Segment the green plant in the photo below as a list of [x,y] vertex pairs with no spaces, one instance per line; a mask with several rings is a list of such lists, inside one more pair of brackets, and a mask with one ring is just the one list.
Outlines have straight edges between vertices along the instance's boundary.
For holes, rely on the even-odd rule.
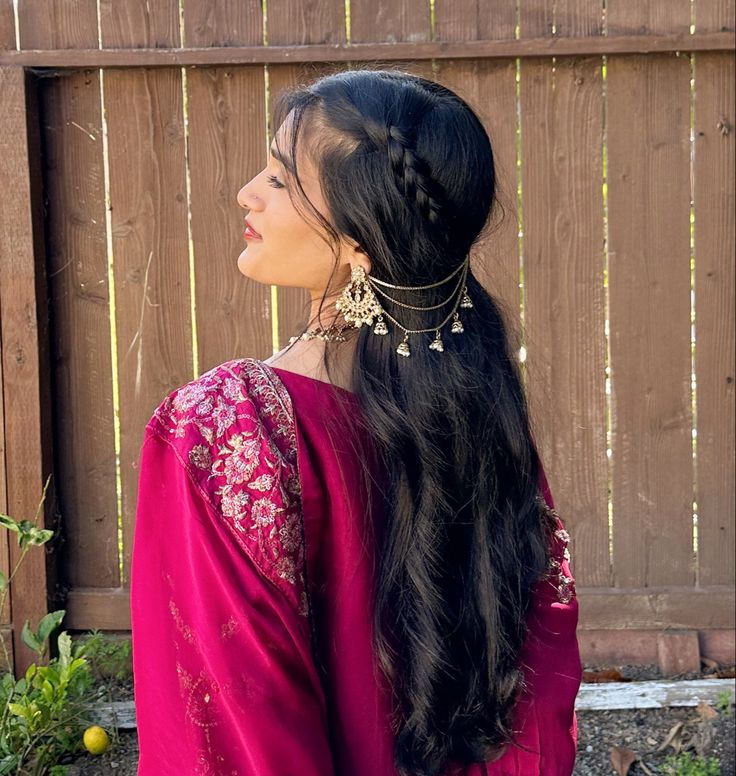
[[[67,769],[57,762],[62,756],[82,750],[82,732],[85,726],[84,716],[94,696],[88,662],[83,655],[84,646],[72,647],[71,637],[64,630],[57,638],[57,656],[44,665],[31,664],[22,678],[17,680],[4,643],[5,670],[0,678],[0,776],[12,774],[28,776],[63,776]],[[31,547],[45,544],[53,535],[52,531],[39,528],[36,523],[49,484],[47,480],[34,522],[23,520],[17,521],[7,515],[0,515],[0,524],[16,535],[21,552],[13,571],[7,579],[0,572],[0,611],[4,605],[11,582]],[[46,613],[34,632],[28,620],[23,624],[21,640],[39,655],[39,663],[45,659],[53,634],[65,615],[65,610]]]
[[733,702],[730,690],[724,690],[718,694],[717,700],[715,706],[719,713],[725,716],[731,716],[733,713]]
[[684,752],[677,755],[669,755],[665,760],[662,766],[662,773],[666,776],[720,776],[721,772],[718,760],[714,758],[704,758],[700,756],[693,756]]
[[25,773],[41,776],[65,754],[82,751],[81,735],[85,725],[84,718],[90,698],[91,678],[86,660],[82,655],[82,646],[73,650],[70,636],[64,631],[58,637],[59,656],[49,661],[48,665],[30,665],[24,677],[16,681],[10,672],[4,675],[0,684],[0,691],[4,703],[3,715],[0,721],[0,747],[3,755],[0,761],[0,775]]
[[[0,612],[4,608],[10,585],[31,547],[45,544],[53,535],[53,530],[38,528],[37,522],[50,480],[50,475],[44,487],[41,499],[37,508],[33,523],[25,519],[18,521],[8,515],[0,514],[0,525],[4,527],[11,532],[17,534],[17,539],[21,552],[14,568],[8,578],[0,571]],[[5,670],[12,671],[12,667],[4,640],[0,639],[5,660]],[[27,620],[23,627],[22,640],[31,648],[38,651],[33,642],[29,644],[26,640],[30,630],[29,624]],[[51,619],[39,626],[39,630],[44,629],[51,626]],[[46,636],[53,630],[52,626]]]
[[103,682],[115,681],[122,682],[132,677],[132,642],[130,638],[113,638],[95,628],[84,639],[84,650],[93,677]]

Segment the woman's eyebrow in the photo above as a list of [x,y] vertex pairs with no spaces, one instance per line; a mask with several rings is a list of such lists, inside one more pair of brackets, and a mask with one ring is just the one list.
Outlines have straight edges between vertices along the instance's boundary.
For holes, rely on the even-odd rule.
[[273,146],[273,143],[269,149],[272,156],[284,166],[288,170],[290,168],[285,159]]

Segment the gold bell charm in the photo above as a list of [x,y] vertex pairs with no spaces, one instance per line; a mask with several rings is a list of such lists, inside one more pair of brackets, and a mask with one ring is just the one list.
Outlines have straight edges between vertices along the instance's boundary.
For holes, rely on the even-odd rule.
[[388,329],[384,320],[382,314],[379,314],[378,319],[373,329],[373,333],[377,335],[385,335],[388,333]]
[[429,345],[429,349],[434,351],[443,352],[444,348],[442,340],[440,334],[439,330],[440,329],[436,330],[435,338]]
[[396,351],[398,354],[406,357],[410,356],[410,350],[408,342],[408,333],[405,333],[404,338],[397,348]]
[[463,308],[472,308],[473,304],[471,299],[468,294],[467,287],[464,287],[462,297],[459,306]]
[[451,326],[451,333],[455,334],[464,333],[464,328],[462,323],[459,319],[458,313],[454,313],[454,319]]

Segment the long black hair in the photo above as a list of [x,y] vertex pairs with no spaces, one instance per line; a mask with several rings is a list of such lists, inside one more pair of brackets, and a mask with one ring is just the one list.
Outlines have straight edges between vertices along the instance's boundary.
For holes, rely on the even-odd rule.
[[[435,333],[411,335],[409,358],[395,352],[405,332],[389,324],[389,334],[377,337],[368,325],[358,329],[352,369],[352,391],[357,395],[365,424],[388,470],[387,501],[388,517],[378,552],[373,641],[377,658],[394,691],[395,765],[401,774],[435,776],[451,765],[496,760],[510,741],[513,708],[526,683],[518,658],[525,636],[531,586],[548,568],[548,533],[539,508],[539,468],[517,356],[518,344],[509,333],[502,308],[470,271],[465,282],[473,307],[460,309],[464,333],[443,333],[444,352],[427,348]],[[276,128],[292,113],[289,159],[297,193],[292,202],[305,202],[327,236],[337,260],[340,235],[353,239],[371,259],[371,277],[401,286],[427,285],[446,277],[468,257],[471,247],[487,230],[497,191],[491,140],[478,117],[463,99],[438,83],[404,72],[369,68],[339,72],[277,95],[273,117]],[[314,161],[328,212],[322,215],[309,203],[296,170],[297,148]],[[430,321],[427,312],[407,310],[380,299],[385,309],[407,329],[425,329],[444,319],[448,308],[438,309]],[[441,303],[455,286],[451,284],[426,291],[421,296],[391,292],[401,302],[423,306]],[[330,348],[324,354],[329,375]]]

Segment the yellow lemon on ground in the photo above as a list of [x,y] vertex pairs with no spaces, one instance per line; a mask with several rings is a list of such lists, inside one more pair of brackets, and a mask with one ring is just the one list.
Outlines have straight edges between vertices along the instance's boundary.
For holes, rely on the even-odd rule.
[[94,725],[89,727],[84,731],[83,738],[84,747],[92,754],[97,755],[103,754],[107,749],[109,744],[109,738],[107,732],[99,726]]

